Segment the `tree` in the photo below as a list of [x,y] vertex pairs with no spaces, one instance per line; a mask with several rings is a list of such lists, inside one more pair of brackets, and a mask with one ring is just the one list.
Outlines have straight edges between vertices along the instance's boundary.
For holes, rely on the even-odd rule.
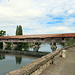
[[74,44],[74,38],[70,38],[69,41],[68,43],[67,41],[67,46],[75,45]]
[[20,26],[19,24],[19,35],[23,35],[22,28],[21,24]]
[[18,24],[16,30],[16,35],[18,35],[19,31],[19,29]]
[[6,35],[6,31],[1,30],[0,32],[0,36],[2,36]]
[[[16,50],[22,50],[22,48],[25,48],[25,51],[28,47],[28,43],[20,42],[22,43],[17,43],[18,47],[17,46]],[[22,26],[20,24],[19,26],[17,25],[16,31],[16,35],[23,35],[23,33]]]
[[22,26],[20,24],[19,26],[17,25],[16,31],[16,35],[23,35],[23,33]]

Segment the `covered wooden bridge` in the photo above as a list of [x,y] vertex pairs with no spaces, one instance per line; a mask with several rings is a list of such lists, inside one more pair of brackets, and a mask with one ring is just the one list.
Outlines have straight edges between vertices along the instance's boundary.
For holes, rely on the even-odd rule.
[[75,33],[63,33],[61,34],[44,34],[30,35],[25,35],[11,36],[0,36],[0,42],[65,42],[69,41],[69,39],[73,37],[75,40]]

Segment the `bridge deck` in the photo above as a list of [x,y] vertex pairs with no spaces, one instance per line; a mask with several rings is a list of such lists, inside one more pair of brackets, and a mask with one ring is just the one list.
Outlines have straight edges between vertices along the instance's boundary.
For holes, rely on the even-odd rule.
[[59,62],[55,65],[54,64],[50,65],[42,74],[39,75],[75,75],[75,46],[74,48],[70,48],[67,52],[67,57],[65,58],[60,58]]

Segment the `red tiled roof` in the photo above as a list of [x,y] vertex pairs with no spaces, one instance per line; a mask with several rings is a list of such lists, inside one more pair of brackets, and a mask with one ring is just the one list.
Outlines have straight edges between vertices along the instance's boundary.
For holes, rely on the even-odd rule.
[[42,34],[30,35],[23,35],[11,36],[0,36],[0,39],[16,39],[27,38],[31,38],[29,39],[34,38],[56,38],[69,37],[75,37],[75,33],[64,33],[60,34]]

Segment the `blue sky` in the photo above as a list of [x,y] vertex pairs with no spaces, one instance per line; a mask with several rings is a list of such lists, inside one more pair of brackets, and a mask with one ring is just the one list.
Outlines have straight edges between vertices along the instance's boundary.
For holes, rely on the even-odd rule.
[[15,35],[16,27],[18,25],[22,25],[23,29],[23,33],[24,35],[27,34],[25,35],[30,34],[46,34],[61,33],[75,33],[75,0],[0,0],[0,30],[4,30],[6,31],[8,35]]

